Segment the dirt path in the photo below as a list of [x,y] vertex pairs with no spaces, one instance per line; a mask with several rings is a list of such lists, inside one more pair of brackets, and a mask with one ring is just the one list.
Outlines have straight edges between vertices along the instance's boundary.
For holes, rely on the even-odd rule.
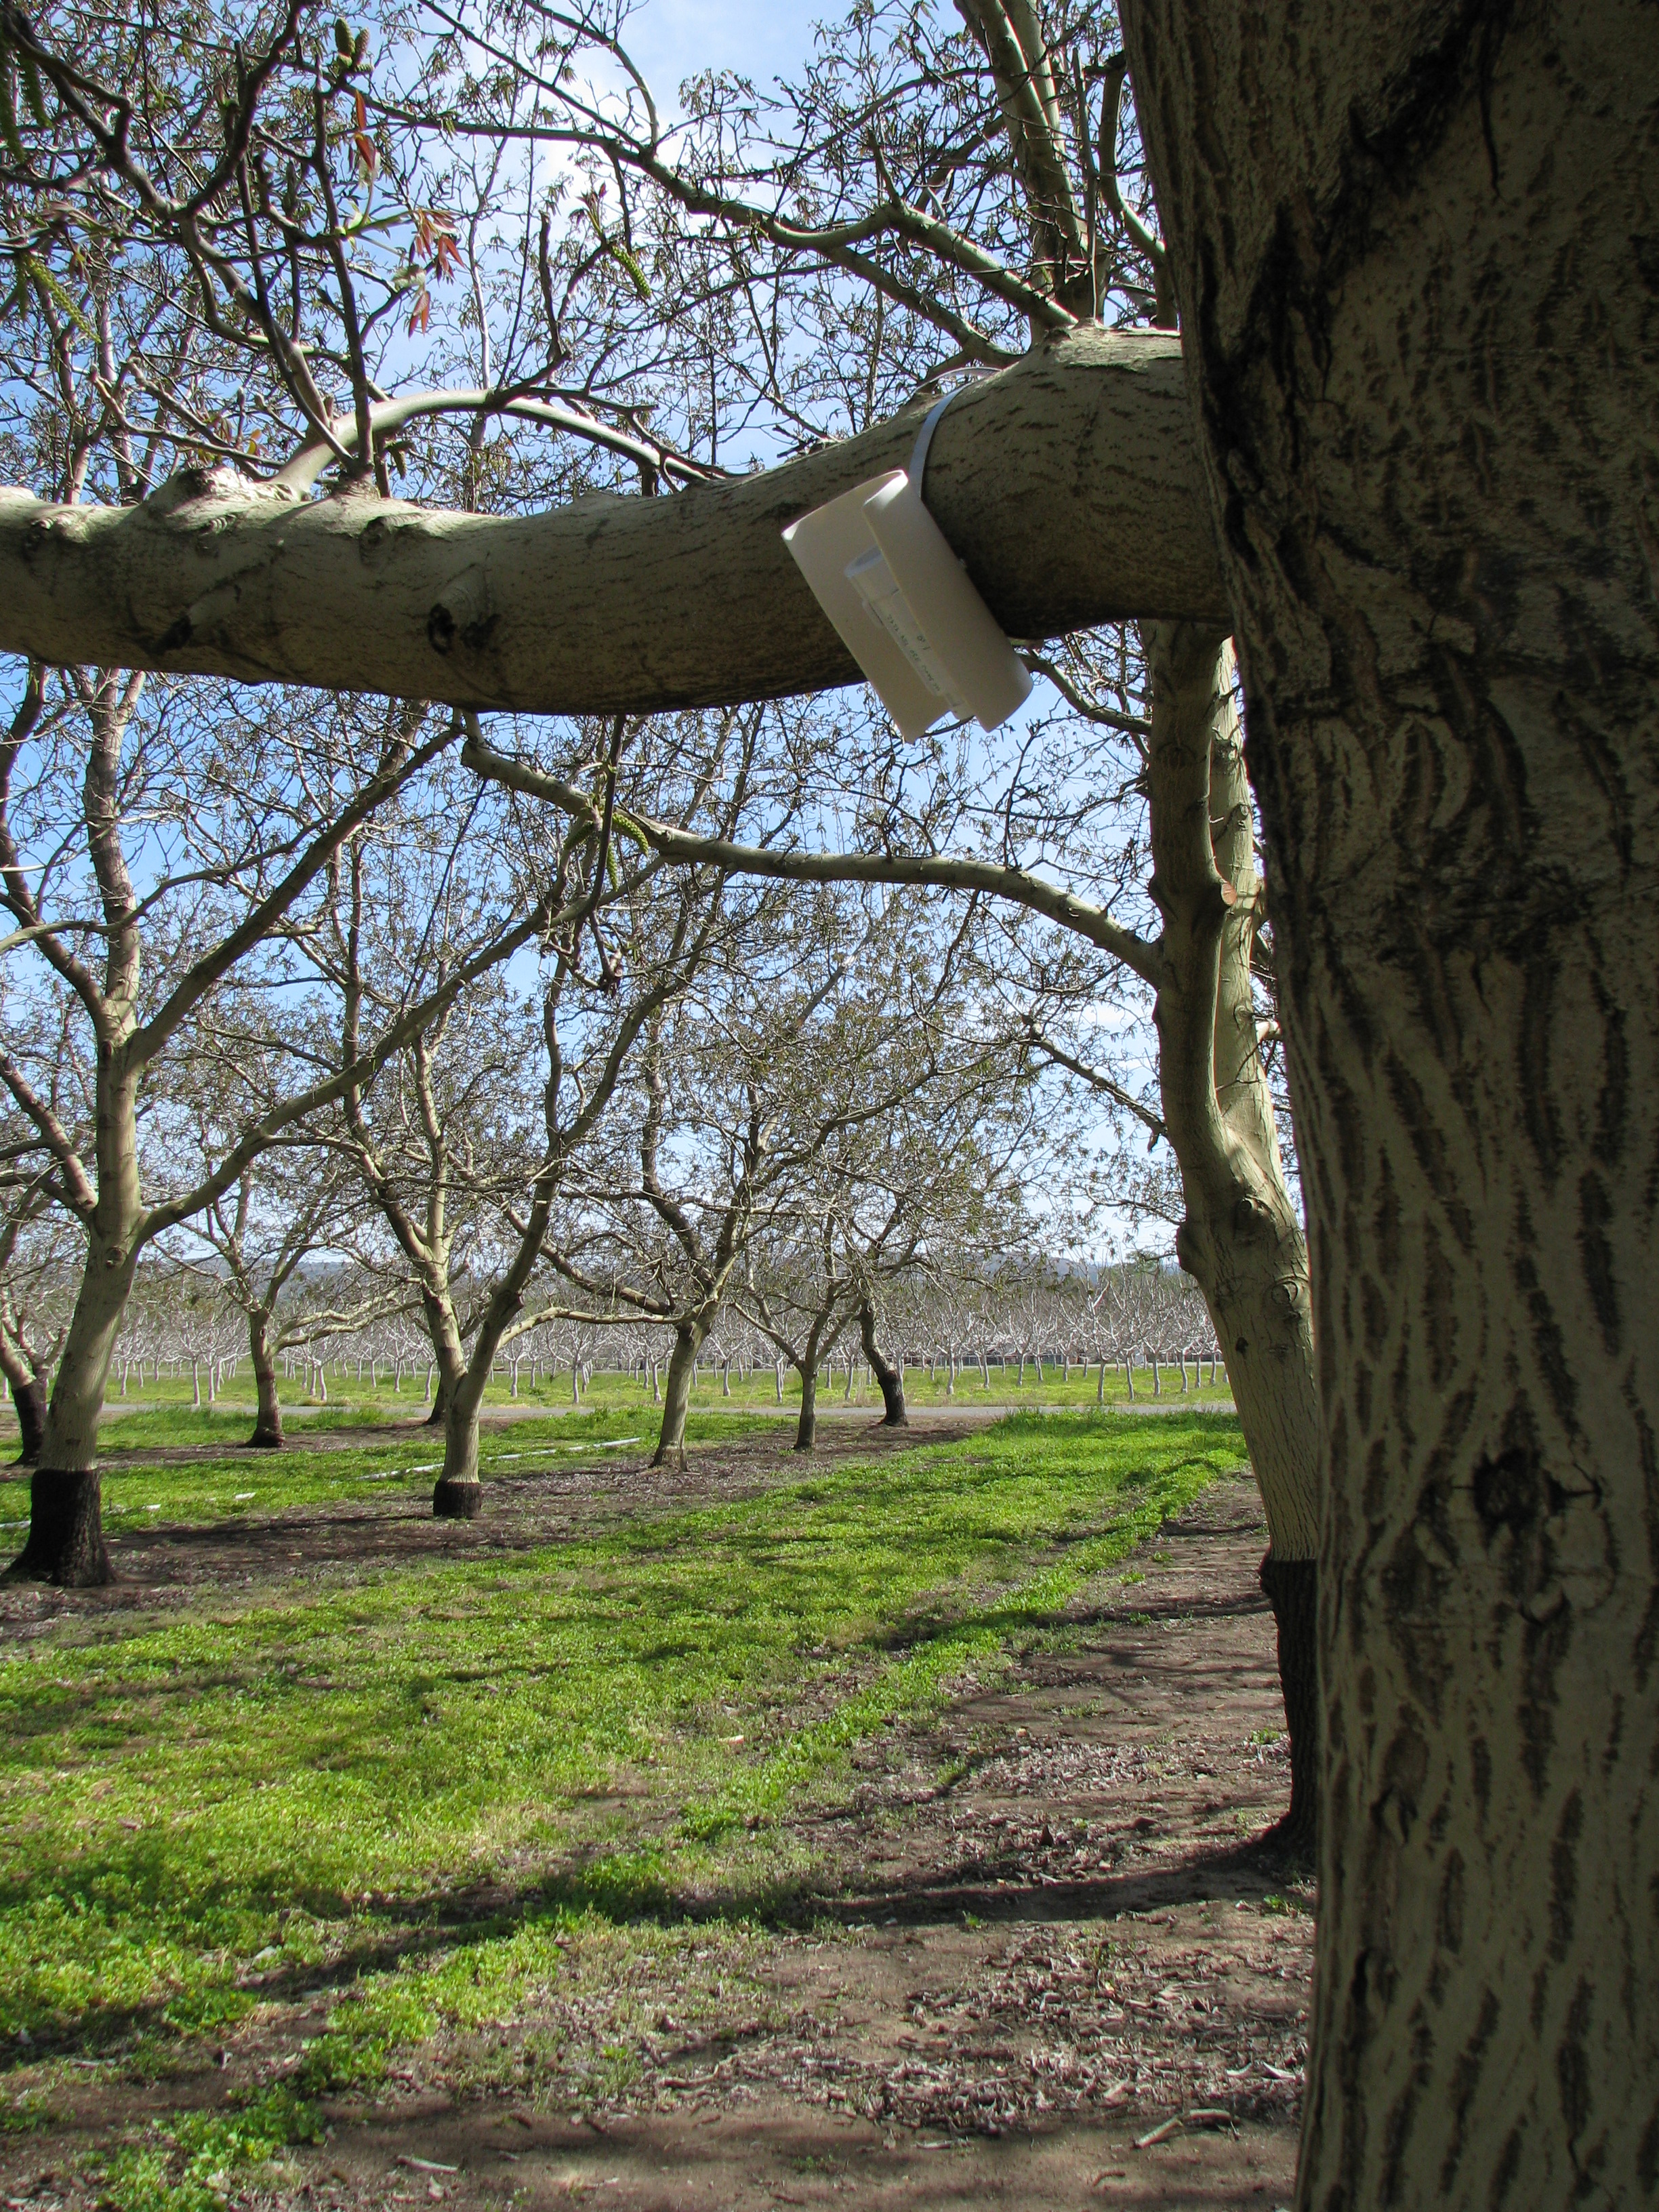
[[[1271,2208],[1290,2201],[1313,1930],[1309,1893],[1245,1850],[1287,1797],[1268,1615],[1255,1583],[1264,1532],[1248,1484],[1213,1487],[1178,1524],[1084,1592],[1042,1646],[963,1693],[927,1725],[894,1730],[861,1753],[852,1788],[797,1816],[799,1839],[818,1874],[788,1925],[736,1929],[715,1917],[644,1941],[623,1929],[574,1938],[554,1989],[509,2030],[427,2045],[371,2100],[329,2106],[330,2139],[232,2202],[354,2212],[380,2203],[550,2206],[583,2200],[625,2212],[854,2204],[897,2212],[975,2207]],[[0,2197],[41,2211],[95,2201],[72,2176],[93,2140],[143,2106],[146,2092],[87,2086],[59,2099],[58,2136],[0,2146]],[[167,2105],[212,2104],[281,2075],[322,2021],[322,1998],[306,2014],[276,2007],[246,2023],[216,2074],[156,2089]]]

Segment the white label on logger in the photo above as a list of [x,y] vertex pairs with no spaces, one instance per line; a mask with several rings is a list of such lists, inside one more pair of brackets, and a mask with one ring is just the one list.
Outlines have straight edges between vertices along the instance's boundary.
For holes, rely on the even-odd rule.
[[928,690],[948,704],[958,719],[969,719],[970,708],[957,696],[943,667],[899,587],[884,552],[873,546],[848,565],[845,573],[871,616],[897,646]]

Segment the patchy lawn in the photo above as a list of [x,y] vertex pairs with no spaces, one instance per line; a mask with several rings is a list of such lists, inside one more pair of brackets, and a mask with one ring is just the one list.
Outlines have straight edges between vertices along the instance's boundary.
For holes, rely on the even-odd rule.
[[[441,2092],[462,2118],[512,2100],[527,2142],[556,2113],[586,2141],[617,2111],[671,2111],[747,2042],[775,2050],[755,2095],[981,2141],[1068,2102],[1058,2061],[1024,2069],[1013,2096],[932,2089],[899,2045],[836,2080],[799,2021],[836,2009],[807,1957],[867,1966],[888,1942],[849,1936],[860,1918],[943,1926],[951,1943],[1004,1914],[1001,1889],[1121,1882],[1159,1821],[1143,1811],[1091,1860],[1086,1812],[1053,1824],[1079,1775],[1029,1774],[1029,1725],[989,1747],[952,1718],[1086,1643],[1104,1589],[1133,1638],[1159,1633],[1134,1600],[1174,1556],[1114,1572],[1242,1459],[1231,1418],[1019,1417],[954,1440],[870,1455],[867,1435],[809,1463],[734,1430],[694,1455],[679,1498],[628,1448],[599,1456],[605,1413],[510,1437],[486,1522],[450,1530],[384,1488],[357,1490],[404,1442],[285,1455],[225,1548],[199,1461],[130,1469],[118,1482],[171,1483],[161,1518],[116,1540],[127,1583],[113,1596],[10,1592],[0,1686],[0,2010],[14,2035],[8,2111],[21,2187],[57,2203],[101,2200],[130,2211],[290,2196],[332,2141],[381,2140],[386,2104]],[[1278,1810],[1269,1665],[1264,1711],[1260,1600],[1225,1611],[1254,1672],[1248,1712],[1222,1729],[1242,1779],[1201,1815],[1203,1762],[1182,1818],[1214,1862]],[[1068,1967],[1039,1962],[1054,2003],[1128,2020],[1140,1969],[1095,1936]],[[1036,1790],[1017,1834],[988,1824],[976,1856],[937,1812],[969,1805],[973,1775],[1012,1758],[1001,1798]],[[1239,2124],[1284,2127],[1295,2065],[1293,2016],[1238,2109]],[[1255,1931],[1306,1918],[1300,1894],[1231,1874]],[[971,1975],[930,2009],[973,2075]],[[1143,1750],[1089,1785],[1146,1802],[1163,1769]],[[208,1565],[178,1589],[144,1565],[186,1554],[196,1516]],[[453,2190],[447,2155],[408,2149],[422,2196]],[[1139,2088],[1100,2073],[1089,2095],[1158,2105],[1156,2068]],[[1025,1990],[1031,1959],[999,1956],[991,1983]],[[337,2191],[369,2187],[343,2150]],[[1213,1907],[1208,1877],[1172,1909]]]

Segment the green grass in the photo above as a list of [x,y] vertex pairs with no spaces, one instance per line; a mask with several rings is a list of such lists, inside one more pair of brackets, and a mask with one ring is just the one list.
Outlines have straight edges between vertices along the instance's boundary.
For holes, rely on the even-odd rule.
[[[428,1494],[441,1462],[441,1433],[418,1423],[395,1443],[351,1443],[349,1427],[328,1450],[240,1451],[233,1457],[203,1456],[182,1462],[153,1459],[132,1464],[105,1457],[102,1472],[103,1512],[107,1527],[118,1531],[149,1517],[170,1527],[362,1498],[382,1491]],[[565,1415],[533,1417],[485,1431],[481,1446],[481,1474],[492,1485],[609,1455],[607,1447],[630,1446],[635,1454],[655,1442],[655,1419],[624,1423],[612,1409],[586,1409]],[[130,1416],[100,1434],[104,1454],[165,1448],[229,1446],[245,1437],[246,1423],[238,1418],[185,1410]],[[772,1426],[757,1414],[697,1412],[689,1416],[687,1435],[691,1445],[719,1443]],[[0,1490],[0,1531],[19,1531],[27,1525],[27,1490],[21,1477]]]
[[[1049,1629],[1069,1598],[1243,1455],[1232,1419],[1197,1413],[1157,1422],[1020,1414],[966,1441],[815,1469],[749,1500],[630,1522],[555,1547],[388,1571],[356,1586],[258,1601],[218,1595],[191,1617],[102,1615],[61,1626],[0,1660],[0,2018],[57,2050],[186,2048],[270,1997],[329,1983],[344,1990],[276,2114],[248,2116],[240,2151],[189,2123],[120,2155],[106,2193],[130,2212],[210,2202],[214,2176],[301,2136],[317,2094],[376,2077],[392,2051],[420,2042],[444,2022],[505,2019],[559,1968],[559,1935],[576,1923],[672,1922],[689,1905],[737,1921],[787,1906],[811,1873],[781,1814],[835,1782],[848,1750],[896,1718],[935,1706],[954,1677]],[[489,1893],[487,1917],[457,1916],[458,1893]]]
[[[141,1392],[134,1376],[129,1401],[112,1395],[105,1411],[102,1436],[111,1445],[175,1444],[235,1439],[252,1425],[252,1388],[245,1372],[229,1378],[218,1406],[194,1407],[191,1377],[148,1376]],[[1031,1362],[1021,1382],[1017,1361],[1005,1369],[991,1364],[988,1389],[977,1366],[961,1369],[952,1394],[945,1369],[907,1368],[905,1389],[912,1406],[963,1410],[1042,1406],[1086,1410],[1096,1404],[1099,1367],[1073,1368],[1068,1378],[1048,1364],[1040,1380]],[[296,1431],[347,1428],[386,1421],[418,1422],[425,1411],[421,1380],[406,1378],[401,1394],[384,1376],[377,1388],[356,1379],[355,1364],[343,1375],[331,1375],[326,1405],[308,1398],[298,1379],[278,1386],[284,1414]],[[793,1419],[799,1411],[799,1383],[792,1371],[786,1376],[781,1403],[770,1370],[730,1376],[731,1395],[725,1395],[720,1370],[703,1367],[692,1398],[702,1410]],[[486,1413],[567,1414],[574,1410],[568,1369],[531,1389],[526,1373],[516,1401],[505,1378],[492,1382],[485,1395]],[[658,1417],[649,1389],[619,1374],[595,1371],[580,1407],[607,1419],[626,1414],[633,1423]],[[843,1376],[819,1381],[820,1413],[831,1413],[848,1406],[869,1413],[880,1407],[879,1393],[867,1384],[846,1400]],[[1181,1405],[1179,1370],[1164,1370],[1161,1395],[1154,1398],[1150,1369],[1135,1370],[1136,1404]],[[1224,1372],[1211,1385],[1205,1368],[1202,1386],[1188,1393],[1188,1401],[1224,1405],[1229,1401]],[[1128,1402],[1123,1370],[1118,1366],[1106,1375],[1104,1401],[1109,1407]],[[9,1404],[0,1401],[0,1434],[15,1431]]]

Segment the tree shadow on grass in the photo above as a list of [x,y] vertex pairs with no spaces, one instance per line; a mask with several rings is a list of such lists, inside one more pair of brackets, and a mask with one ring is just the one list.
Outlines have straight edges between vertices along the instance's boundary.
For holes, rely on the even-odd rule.
[[[129,2006],[101,2006],[76,2027],[0,2045],[0,2076],[51,2056],[86,2060],[163,2028],[185,2040],[212,2032],[254,2003],[302,2009],[347,1996],[367,1978],[416,1969],[533,1929],[600,1925],[659,1930],[725,1927],[793,1932],[830,1923],[851,1930],[867,1926],[1102,1922],[1192,1901],[1258,1902],[1293,1869],[1260,1843],[1203,1850],[1157,1868],[1065,1881],[994,1877],[971,1881],[910,1878],[853,1893],[803,1878],[764,1879],[702,1895],[690,1895],[653,1868],[593,1862],[568,1865],[515,1889],[499,1884],[404,1896],[377,1896],[349,1905],[361,1939],[326,1963],[283,1965],[214,1984],[180,2003],[176,1992]],[[347,1909],[338,1894],[295,1891],[282,1905],[325,1921]]]

